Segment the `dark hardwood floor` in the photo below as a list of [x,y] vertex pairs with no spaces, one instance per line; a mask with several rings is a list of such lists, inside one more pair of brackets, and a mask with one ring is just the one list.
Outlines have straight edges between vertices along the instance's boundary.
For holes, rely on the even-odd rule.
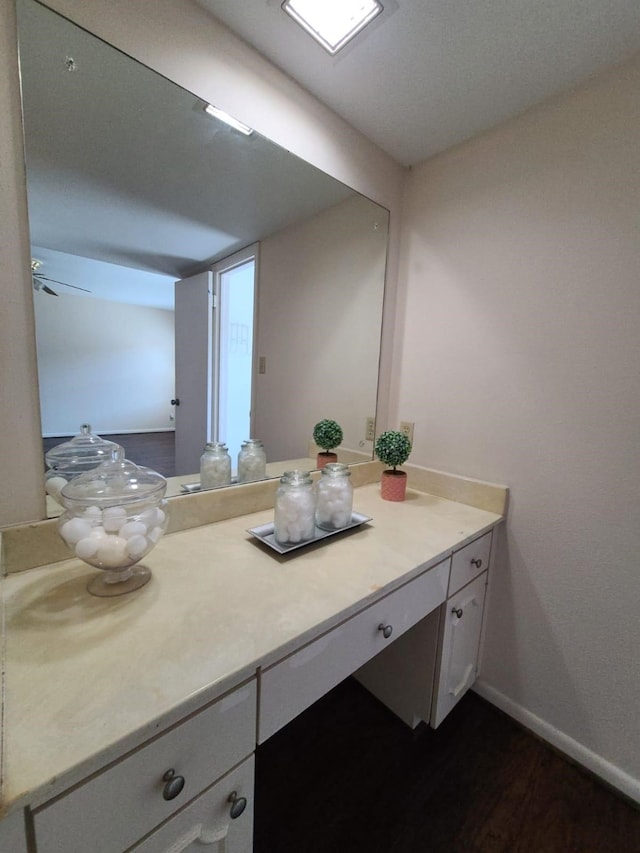
[[640,811],[555,752],[474,693],[468,693],[436,732],[423,725],[413,733],[353,679],[348,679],[258,749],[256,768],[255,853],[640,853]]
[[[175,476],[175,435],[173,431],[163,432],[135,433],[101,435],[101,437],[119,444],[124,448],[126,458],[138,465],[142,465],[151,468],[166,477]],[[72,438],[72,436],[43,439],[43,448],[44,454],[51,448]]]

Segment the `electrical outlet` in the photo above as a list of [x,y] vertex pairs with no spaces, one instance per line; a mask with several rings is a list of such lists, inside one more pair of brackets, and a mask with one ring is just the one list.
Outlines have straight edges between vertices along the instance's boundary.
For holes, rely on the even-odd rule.
[[375,417],[368,417],[366,420],[365,435],[365,439],[368,441],[374,441],[375,437]]
[[412,422],[400,422],[400,431],[408,438],[413,446],[414,423]]

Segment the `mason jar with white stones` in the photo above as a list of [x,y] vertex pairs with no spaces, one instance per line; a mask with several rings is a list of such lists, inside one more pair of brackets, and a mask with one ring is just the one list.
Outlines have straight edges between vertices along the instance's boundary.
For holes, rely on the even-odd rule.
[[221,442],[208,442],[200,459],[200,483],[201,489],[210,489],[231,484],[231,459],[226,445]]
[[266,479],[266,456],[262,441],[258,439],[248,439],[242,443],[238,456],[238,482],[243,483]]
[[277,543],[284,545],[296,545],[311,540],[315,537],[315,517],[316,495],[314,484],[309,472],[295,470],[284,474],[281,478],[276,494],[274,525],[274,537]]
[[322,469],[321,476],[317,489],[317,500],[315,522],[318,527],[324,530],[337,530],[345,527],[352,521],[353,495],[353,488],[350,478],[351,474],[347,465],[340,463],[329,463]]

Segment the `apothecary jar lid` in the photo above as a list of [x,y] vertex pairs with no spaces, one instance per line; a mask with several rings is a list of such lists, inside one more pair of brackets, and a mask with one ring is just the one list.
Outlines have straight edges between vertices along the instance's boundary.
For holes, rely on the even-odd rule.
[[347,464],[336,462],[334,463],[327,463],[321,470],[321,475],[328,477],[348,477],[352,475]]
[[71,439],[52,448],[45,454],[45,460],[49,468],[55,470],[82,473],[90,470],[105,461],[112,459],[115,452],[122,449],[117,443],[104,439],[93,433],[89,424],[82,424],[80,433]]
[[159,500],[163,497],[167,487],[167,481],[163,476],[149,468],[139,466],[124,458],[124,449],[118,448],[114,453],[112,459],[102,463],[92,470],[78,476],[63,487],[60,494],[63,505],[68,509],[74,509],[80,505],[87,504],[104,508],[114,505],[124,505]]
[[284,472],[280,480],[281,483],[295,486],[299,486],[311,484],[313,480],[309,472],[296,469],[288,472]]

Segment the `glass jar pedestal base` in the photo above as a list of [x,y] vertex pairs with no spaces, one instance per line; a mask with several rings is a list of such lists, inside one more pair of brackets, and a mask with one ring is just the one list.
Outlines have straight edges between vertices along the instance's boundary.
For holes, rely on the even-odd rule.
[[87,585],[88,593],[98,597],[114,597],[129,593],[138,589],[145,585],[151,579],[151,571],[144,565],[137,564],[123,570],[102,571],[91,578]]

